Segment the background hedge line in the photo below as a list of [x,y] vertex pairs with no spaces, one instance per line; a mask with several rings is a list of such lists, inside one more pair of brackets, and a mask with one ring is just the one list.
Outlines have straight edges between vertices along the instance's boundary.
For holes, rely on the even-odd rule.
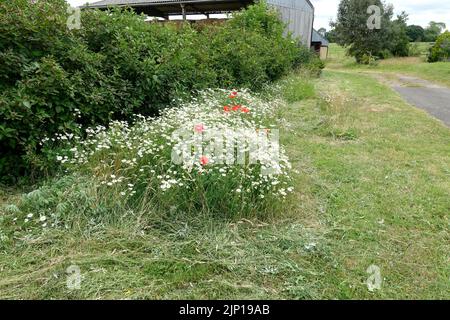
[[263,2],[237,14],[234,18],[223,24],[196,28],[189,24],[177,25],[145,22],[143,17],[125,9],[106,12],[91,10],[83,11],[81,17],[81,29],[72,31],[67,28],[67,3],[63,0],[32,1],[26,0],[0,1],[0,174],[3,181],[22,175],[46,170],[50,155],[41,151],[40,140],[61,131],[70,132],[89,126],[108,123],[112,119],[128,120],[135,114],[156,115],[161,108],[169,105],[175,99],[209,87],[247,87],[258,91],[267,83],[280,78],[295,66],[316,61],[308,49],[297,46],[297,41],[283,36],[284,26],[276,12],[269,10]]

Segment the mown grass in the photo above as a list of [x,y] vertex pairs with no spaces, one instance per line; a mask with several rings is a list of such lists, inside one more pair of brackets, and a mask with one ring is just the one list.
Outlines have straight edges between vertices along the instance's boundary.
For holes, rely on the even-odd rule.
[[335,70],[343,70],[359,72],[377,72],[388,73],[407,74],[427,79],[445,85],[450,86],[450,63],[443,62],[431,63],[426,62],[426,55],[430,44],[426,43],[416,44],[421,55],[416,57],[392,58],[380,61],[378,65],[374,66],[358,65],[353,57],[346,56],[346,49],[336,44],[330,44],[329,51],[329,58],[327,62],[327,68]]
[[[294,77],[290,84],[291,88],[302,87],[298,96],[296,90],[286,89],[287,97],[291,102],[281,112],[282,119],[281,138],[298,173],[294,178],[296,192],[282,208],[265,219],[214,219],[199,212],[198,216],[188,216],[175,212],[169,219],[153,216],[150,207],[147,220],[131,214],[109,225],[93,227],[87,230],[75,228],[28,236],[18,235],[9,240],[3,237],[0,247],[0,298],[66,298],[97,299],[120,298],[157,299],[351,299],[450,298],[449,236],[450,190],[450,130],[423,112],[408,105],[395,93],[368,76],[327,70],[321,79],[310,82],[303,88],[306,79]],[[381,291],[369,292],[365,282],[369,275],[365,272],[370,265],[379,265],[383,279]],[[73,264],[79,265],[83,276],[80,290],[67,290],[65,269]],[[18,195],[5,191],[2,197],[4,203],[14,202]]]

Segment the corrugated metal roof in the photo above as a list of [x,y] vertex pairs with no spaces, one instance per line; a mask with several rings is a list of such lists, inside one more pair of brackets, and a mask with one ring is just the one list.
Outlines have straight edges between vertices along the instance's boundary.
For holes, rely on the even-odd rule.
[[103,1],[98,1],[94,3],[89,4],[89,6],[98,6],[119,5],[125,5],[140,4],[144,4],[149,3],[156,4],[174,2],[180,2],[180,0],[101,0]]
[[106,9],[115,6],[129,6],[134,8],[137,13],[143,13],[152,16],[158,16],[165,17],[172,15],[181,14],[182,10],[180,4],[185,4],[185,12],[188,14],[200,14],[223,13],[239,10],[254,2],[254,0],[103,0],[81,7],[83,8]]
[[222,2],[220,3],[229,2],[247,2],[249,1],[231,0],[103,0],[94,3],[90,3],[87,7],[104,7],[118,5],[123,6],[127,5],[131,6],[136,5],[156,5],[171,4],[192,3],[190,4],[197,3],[205,3]]
[[[103,0],[88,4],[86,7],[105,7],[118,5],[121,6],[130,5],[128,6],[140,5],[138,6],[147,5],[153,5],[174,4],[189,3],[193,4],[198,3],[208,3],[219,2],[217,3],[232,2],[255,2],[255,0],[251,1],[231,0]],[[290,7],[297,7],[300,1],[297,0],[279,1],[284,4],[288,3]],[[305,0],[300,2],[305,2],[313,9],[315,8],[309,0]]]
[[327,46],[329,45],[329,41],[323,37],[314,29],[313,28],[312,41],[313,42],[321,42],[322,44],[322,46]]

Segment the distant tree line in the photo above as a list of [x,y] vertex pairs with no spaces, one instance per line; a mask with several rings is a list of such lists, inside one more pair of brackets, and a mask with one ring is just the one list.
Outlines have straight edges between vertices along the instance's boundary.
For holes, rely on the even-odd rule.
[[[447,27],[445,23],[439,22],[431,21],[428,26],[429,27],[424,28],[418,25],[408,25],[406,31],[407,36],[411,42],[435,42],[438,37]],[[332,29],[328,31],[324,28],[321,28],[317,31],[328,40],[333,43],[337,42],[336,30]]]
[[411,42],[435,42],[439,36],[446,28],[446,23],[431,21],[428,26],[429,27],[424,28],[418,25],[408,25],[406,31],[409,38]]

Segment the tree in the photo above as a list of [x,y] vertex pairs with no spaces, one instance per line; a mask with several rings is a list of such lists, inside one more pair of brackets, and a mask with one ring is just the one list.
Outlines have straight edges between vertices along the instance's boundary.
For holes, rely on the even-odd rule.
[[409,38],[410,41],[413,42],[420,42],[424,40],[425,38],[425,31],[423,27],[416,25],[409,25],[406,30],[406,33]]
[[388,44],[389,45],[388,50],[395,56],[399,56],[401,57],[408,56],[409,52],[409,46],[410,40],[407,34],[407,25],[408,15],[403,11],[391,24],[390,29],[388,33],[390,36]]
[[325,37],[327,32],[328,31],[324,28],[320,28],[317,32],[323,37]]
[[[362,63],[364,58],[376,56],[382,57],[386,42],[388,41],[388,36],[386,29],[390,23],[393,14],[393,10],[392,6],[387,6],[380,0],[341,0],[338,10],[337,18],[336,22],[332,22],[331,25],[335,30],[337,43],[348,48],[348,54],[355,57],[358,63]],[[370,29],[367,24],[370,14],[367,13],[369,7],[374,5],[381,9],[380,24],[381,29]]]
[[326,31],[325,38],[331,43],[335,43],[337,42],[337,38],[335,29],[333,29],[331,30],[327,32]]
[[[409,40],[406,34],[406,26],[407,16],[405,12],[399,15],[396,20],[392,21],[393,15],[393,6],[386,4],[380,0],[341,0],[338,11],[337,21],[330,24],[335,30],[337,43],[348,48],[348,54],[355,57],[358,63],[370,63],[373,59],[384,58],[392,54],[401,56],[406,55],[409,50]],[[378,23],[374,27],[370,22],[375,19]]]
[[426,42],[435,42],[438,37],[446,28],[446,24],[442,22],[439,22],[431,21],[428,26],[425,30],[425,35],[424,37]]

